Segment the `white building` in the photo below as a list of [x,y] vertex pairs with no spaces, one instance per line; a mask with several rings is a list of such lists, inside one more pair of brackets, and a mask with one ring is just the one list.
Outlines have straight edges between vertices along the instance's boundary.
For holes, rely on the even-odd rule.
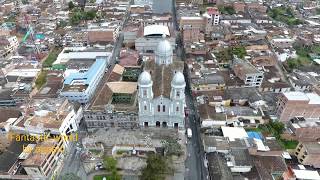
[[139,89],[138,92],[139,114],[139,122],[140,126],[145,127],[151,126],[154,127],[159,127],[184,128],[184,120],[185,94],[184,90],[186,85],[183,73],[182,75],[184,65],[182,61],[173,61],[173,50],[169,41],[164,38],[158,43],[155,53],[155,59],[146,62],[144,72],[140,76],[138,82]]
[[100,81],[104,75],[106,67],[109,61],[109,57],[98,57],[96,61],[88,70],[88,71],[83,72],[71,73],[69,76],[65,78],[64,83],[63,89],[61,90],[60,95],[67,98],[72,101],[75,101],[81,103],[86,103],[90,101]]
[[0,57],[6,57],[11,53],[12,53],[18,48],[19,44],[18,40],[16,36],[10,36],[2,38],[0,36]]

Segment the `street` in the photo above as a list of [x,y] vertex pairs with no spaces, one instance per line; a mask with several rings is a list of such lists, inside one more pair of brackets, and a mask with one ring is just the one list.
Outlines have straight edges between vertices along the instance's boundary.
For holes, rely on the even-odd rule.
[[[191,92],[189,76],[187,66],[185,66],[184,72],[186,83],[185,93],[186,97],[186,105],[190,112],[186,120],[186,128],[191,128],[192,132],[192,138],[188,139],[187,148],[187,158],[185,164],[186,169],[185,180],[202,180],[207,179],[207,169],[204,164],[204,152],[200,135],[200,123],[198,114],[193,102],[194,100]],[[176,51],[177,57],[180,57],[181,60],[184,61],[186,60],[186,56],[181,33],[179,31],[179,26],[177,21],[176,8],[176,4],[175,0],[173,0],[173,24],[177,32],[176,41],[177,46]]]

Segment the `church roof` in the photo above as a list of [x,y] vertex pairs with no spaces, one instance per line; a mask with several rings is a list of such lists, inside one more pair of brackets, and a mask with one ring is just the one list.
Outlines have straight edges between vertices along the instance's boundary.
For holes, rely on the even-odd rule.
[[173,63],[169,65],[157,65],[154,60],[150,60],[145,63],[144,71],[145,70],[151,73],[153,84],[153,89],[154,97],[157,97],[162,95],[169,98],[170,97],[171,87],[171,82],[176,71],[177,72],[183,72],[184,66],[184,62],[180,61],[173,61]]
[[174,76],[172,81],[172,85],[175,86],[181,86],[186,84],[185,81],[184,74],[183,76],[182,72],[177,72]]
[[140,85],[147,85],[151,84],[152,81],[151,76],[149,73],[150,72],[145,71],[141,73],[139,77],[138,81]]
[[171,55],[173,54],[173,50],[171,45],[169,41],[166,38],[165,40],[165,35],[161,41],[160,41],[158,45],[155,53],[159,55],[166,56]]

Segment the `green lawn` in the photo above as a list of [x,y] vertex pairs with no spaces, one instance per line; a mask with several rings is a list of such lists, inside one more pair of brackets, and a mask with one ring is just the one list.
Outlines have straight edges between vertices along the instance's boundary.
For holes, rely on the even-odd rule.
[[103,179],[105,176],[107,180],[113,180],[111,176],[107,175],[98,175],[94,176],[93,180],[103,180]]
[[36,87],[38,90],[45,84],[47,80],[46,81],[47,75],[47,71],[43,71],[43,69],[38,76],[35,82]]
[[46,67],[51,67],[54,62],[57,58],[60,52],[60,50],[54,49],[56,50],[52,50],[49,54],[45,61],[43,63],[43,67],[48,68]]

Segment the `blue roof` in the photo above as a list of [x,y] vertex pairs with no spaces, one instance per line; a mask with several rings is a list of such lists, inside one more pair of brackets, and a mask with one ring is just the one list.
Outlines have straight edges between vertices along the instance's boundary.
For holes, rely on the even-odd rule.
[[262,140],[263,138],[262,134],[258,132],[252,131],[248,131],[247,133],[249,138],[254,138]]
[[105,66],[107,62],[107,61],[106,57],[97,57],[97,58],[94,64],[89,68],[87,72],[83,73],[78,73],[80,72],[70,74],[66,79],[65,78],[64,84],[70,84],[75,80],[85,80],[85,84],[88,85],[95,79],[98,72],[101,72],[102,69],[104,71]]

